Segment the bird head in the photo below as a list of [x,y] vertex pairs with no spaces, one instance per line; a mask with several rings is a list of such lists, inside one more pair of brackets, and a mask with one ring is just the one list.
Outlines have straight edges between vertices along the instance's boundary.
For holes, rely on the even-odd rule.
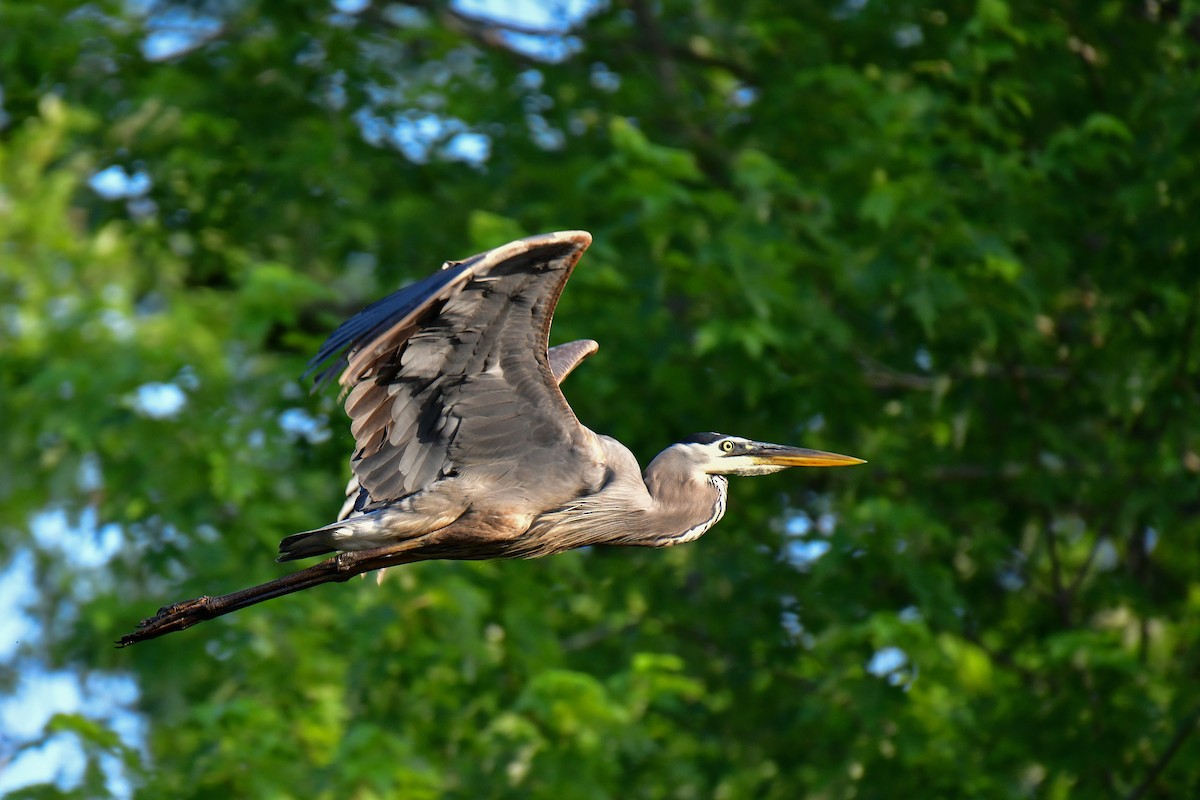
[[804,466],[813,467],[827,467],[851,465],[865,463],[864,459],[822,451],[750,440],[745,438],[710,432],[693,435],[679,443],[697,468],[710,475],[756,476],[774,473],[790,467]]

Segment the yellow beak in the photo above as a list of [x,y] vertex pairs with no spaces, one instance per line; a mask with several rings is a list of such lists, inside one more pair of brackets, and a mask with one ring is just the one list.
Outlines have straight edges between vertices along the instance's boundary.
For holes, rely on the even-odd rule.
[[845,466],[866,463],[865,460],[851,456],[816,450],[765,443],[759,443],[750,455],[759,464],[787,467],[803,466],[808,467],[826,467]]

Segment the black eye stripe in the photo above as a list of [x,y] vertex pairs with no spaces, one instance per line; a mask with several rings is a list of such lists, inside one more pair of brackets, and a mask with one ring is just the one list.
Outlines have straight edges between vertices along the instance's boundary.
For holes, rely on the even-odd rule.
[[681,443],[688,444],[713,444],[723,438],[722,434],[711,432],[694,434],[682,440]]

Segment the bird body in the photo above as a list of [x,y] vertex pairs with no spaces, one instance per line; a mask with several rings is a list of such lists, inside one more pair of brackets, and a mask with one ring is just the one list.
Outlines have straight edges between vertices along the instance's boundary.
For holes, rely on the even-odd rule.
[[[352,513],[335,524],[289,537],[281,547],[288,560],[333,551],[352,551],[413,542],[412,553],[431,558],[531,558],[598,544],[658,547],[695,540],[719,520],[725,512],[728,482],[722,475],[694,475],[682,467],[690,461],[677,445],[662,452],[642,476],[636,457],[615,438],[597,435],[602,455],[591,480],[565,486],[557,493],[523,491],[523,487],[509,488],[500,496],[490,490],[495,485],[476,476],[451,478],[375,511]],[[556,504],[534,515],[530,510],[548,502]],[[454,499],[469,497],[474,501],[469,506]],[[479,529],[486,528],[489,535],[481,538]]]
[[727,474],[758,475],[798,465],[827,466],[860,463],[860,459],[706,433],[668,447],[642,472],[634,455],[616,439],[596,434],[579,423],[558,385],[599,346],[588,339],[548,348],[550,322],[563,286],[592,237],[584,231],[566,231],[523,239],[458,262],[448,262],[435,274],[372,305],[336,329],[311,363],[313,367],[341,356],[318,376],[318,386],[339,370],[356,445],[346,503],[336,523],[285,538],[280,544],[280,561],[328,553],[387,549],[400,560],[529,558],[596,544],[659,547],[692,541],[712,527],[726,511]]
[[457,262],[446,262],[440,271],[371,305],[335,329],[310,364],[314,368],[333,360],[316,378],[318,387],[338,372],[355,443],[345,504],[334,523],[282,539],[280,562],[337,552],[333,558],[256,586],[219,596],[204,596],[167,606],[119,640],[120,647],[164,635],[271,598],[401,564],[430,559],[531,558],[597,544],[660,547],[696,540],[721,519],[727,506],[728,475],[758,476],[794,466],[834,466],[861,463],[857,458],[711,433],[698,434],[666,448],[642,472],[634,455],[618,441],[580,425],[558,385],[599,346],[589,339],[548,347],[551,320],[560,292],[591,238],[585,231],[569,231],[530,237]]

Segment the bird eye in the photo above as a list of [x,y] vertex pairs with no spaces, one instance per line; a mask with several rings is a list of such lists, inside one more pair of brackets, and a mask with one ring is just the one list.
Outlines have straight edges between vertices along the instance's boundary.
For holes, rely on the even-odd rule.
[[729,453],[734,450],[734,444],[732,440],[723,440],[720,446],[724,452]]

